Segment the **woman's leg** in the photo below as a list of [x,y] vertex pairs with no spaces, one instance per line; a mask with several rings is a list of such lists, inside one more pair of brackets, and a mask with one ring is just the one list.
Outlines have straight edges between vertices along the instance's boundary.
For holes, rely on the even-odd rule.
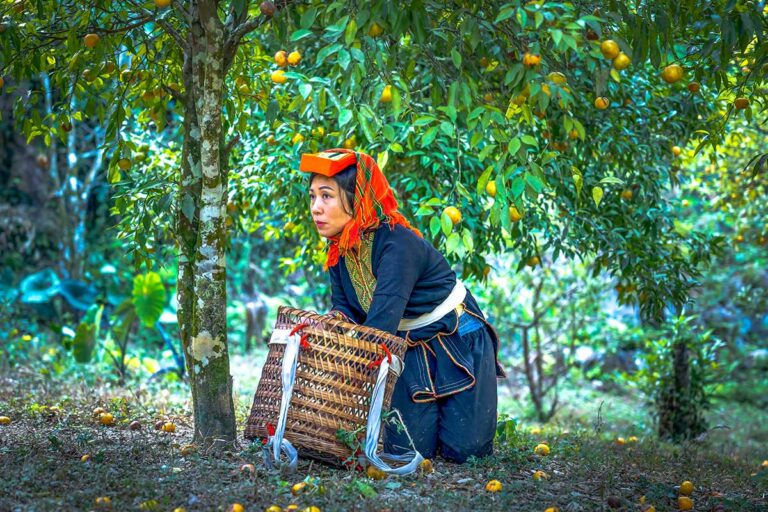
[[[433,458],[436,452],[438,436],[438,406],[435,401],[415,403],[411,398],[410,385],[418,379],[417,371],[419,369],[414,357],[421,357],[417,349],[409,349],[405,359],[405,366],[403,373],[395,384],[390,409],[397,409],[401,416],[417,450],[426,458]],[[384,451],[393,454],[401,454],[413,449],[405,432],[399,430],[389,421],[385,424],[384,439]]]
[[494,347],[487,330],[484,326],[461,337],[467,343],[474,365],[475,385],[471,388],[439,400],[439,430],[438,434],[440,450],[444,458],[458,462],[464,462],[470,456],[480,457],[492,454],[497,420],[497,386]]

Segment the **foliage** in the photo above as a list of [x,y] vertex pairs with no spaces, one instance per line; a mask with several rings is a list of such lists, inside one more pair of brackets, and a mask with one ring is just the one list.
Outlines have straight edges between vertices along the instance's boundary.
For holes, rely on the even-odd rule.
[[[729,369],[721,367],[717,360],[717,353],[723,346],[722,342],[713,338],[710,332],[701,332],[693,322],[695,317],[680,315],[654,335],[652,331],[648,331],[649,337],[643,351],[639,356],[641,362],[639,370],[628,379],[637,384],[650,400],[657,403],[661,434],[677,439],[696,436],[706,429],[703,413],[710,405],[709,391],[718,380],[729,373]],[[682,347],[689,355],[685,375],[679,375],[678,353]],[[664,431],[665,414],[671,414],[676,417],[668,421],[676,424]],[[678,428],[678,423],[685,424],[685,428]]]

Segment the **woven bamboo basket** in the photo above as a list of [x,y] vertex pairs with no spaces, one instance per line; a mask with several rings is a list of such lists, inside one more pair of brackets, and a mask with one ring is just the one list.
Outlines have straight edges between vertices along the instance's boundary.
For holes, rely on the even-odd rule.
[[[328,316],[286,307],[279,307],[275,329],[291,329],[300,324],[309,324],[298,332],[306,334],[309,347],[300,349],[296,371],[296,377],[287,417],[285,436],[296,448],[301,457],[308,457],[334,465],[340,465],[352,455],[352,450],[336,438],[340,429],[352,432],[366,426],[372,392],[379,370],[373,363],[385,356],[382,342],[393,355],[403,360],[408,345],[403,339],[379,330],[345,322]],[[268,433],[267,425],[277,424],[282,396],[281,368],[285,344],[270,344],[268,356],[262,372],[244,434],[247,439],[267,439]],[[382,411],[388,411],[397,375],[390,367],[386,384]]]

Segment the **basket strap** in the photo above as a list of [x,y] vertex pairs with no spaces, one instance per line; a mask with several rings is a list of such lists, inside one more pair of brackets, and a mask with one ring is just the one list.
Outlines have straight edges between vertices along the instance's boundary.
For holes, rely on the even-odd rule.
[[[390,363],[388,358],[383,358],[380,363],[378,376],[373,390],[366,428],[365,454],[369,462],[377,468],[387,473],[399,475],[406,475],[414,472],[425,458],[417,451],[410,436],[406,431],[413,450],[402,455],[380,454],[376,454],[381,428],[381,413]],[[381,459],[385,458],[396,462],[405,463],[405,465],[393,468]],[[402,364],[399,359],[395,357],[395,365]]]
[[[295,332],[291,332],[287,337],[282,364],[282,382],[283,388],[279,415],[274,435],[270,437],[266,447],[271,447],[273,460],[279,463],[281,450],[285,453],[288,458],[288,469],[292,472],[296,470],[298,461],[297,449],[284,437],[288,409],[294,386],[300,341],[300,336]],[[272,466],[272,461],[266,459],[268,468]],[[265,458],[270,454],[267,448],[264,452]]]

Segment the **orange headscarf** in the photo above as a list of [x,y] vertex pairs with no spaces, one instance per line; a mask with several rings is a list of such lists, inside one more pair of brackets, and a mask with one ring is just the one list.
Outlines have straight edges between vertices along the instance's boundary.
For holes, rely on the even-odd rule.
[[336,265],[340,256],[345,256],[348,251],[353,249],[357,250],[361,244],[361,235],[368,230],[378,228],[381,222],[386,222],[392,229],[397,223],[411,230],[421,237],[421,233],[408,222],[402,214],[397,211],[398,205],[393,193],[384,175],[373,158],[367,154],[346,149],[336,148],[328,151],[356,154],[357,166],[356,181],[353,214],[353,218],[345,225],[340,234],[330,238],[330,243],[327,252],[324,270]]

